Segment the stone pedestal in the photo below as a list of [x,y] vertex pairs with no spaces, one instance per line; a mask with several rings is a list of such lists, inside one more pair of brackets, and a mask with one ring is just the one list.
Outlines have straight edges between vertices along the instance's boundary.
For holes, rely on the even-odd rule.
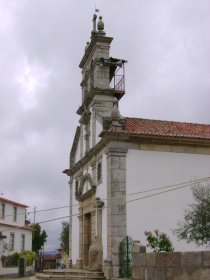
[[104,276],[105,276],[107,280],[110,280],[112,277],[112,263],[111,258],[108,258],[104,260],[103,270],[104,274]]
[[95,245],[91,245],[89,249],[89,270],[94,271],[101,271],[102,269],[102,261],[103,251],[101,246]]
[[81,259],[77,259],[76,264],[76,268],[78,269],[82,269],[83,267],[83,260]]

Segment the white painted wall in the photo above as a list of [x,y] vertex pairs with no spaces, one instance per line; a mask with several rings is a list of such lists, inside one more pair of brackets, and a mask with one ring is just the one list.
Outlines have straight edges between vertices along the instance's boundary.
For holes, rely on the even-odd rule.
[[[127,184],[127,194],[164,186],[180,183],[191,180],[209,176],[210,174],[210,156],[208,155],[177,153],[150,151],[133,150],[129,149],[127,156],[127,168],[126,172]],[[144,233],[145,230],[150,230],[159,229],[160,231],[168,233],[172,240],[176,251],[184,251],[196,250],[196,247],[188,244],[184,241],[178,242],[176,236],[172,233],[172,229],[176,228],[178,220],[183,220],[184,208],[186,208],[188,204],[192,202],[192,193],[190,187],[182,189],[129,203],[129,200],[136,198],[153,194],[154,192],[131,196],[127,196],[127,233],[135,240],[140,240],[143,244],[147,244]]]
[[[3,203],[5,206],[5,216],[2,220],[0,217],[0,223],[5,223],[13,225],[24,226],[25,224],[25,208],[23,207],[18,206],[18,205],[5,202],[1,201],[0,203]],[[16,218],[17,218],[15,222],[14,220],[13,211],[14,205],[17,209],[17,213]]]
[[80,145],[80,141],[81,141],[79,137],[79,140],[77,144],[76,152],[75,157],[75,162],[78,162],[80,159],[80,147],[81,149]]
[[31,250],[32,248],[32,231],[13,227],[4,225],[0,225],[0,230],[2,233],[2,234],[6,236],[6,237],[3,242],[7,244],[10,244],[10,233],[14,233],[15,238],[14,241],[14,250],[9,252],[10,251],[1,252],[5,255],[6,255],[16,252],[21,252],[21,235],[24,234],[25,236],[25,250]]
[[106,259],[107,255],[107,207],[106,209],[107,203],[107,161],[105,153],[102,158],[102,182],[97,187],[96,197],[102,198],[100,199],[104,201],[104,206],[102,213],[102,237],[103,255],[103,259]]
[[[16,275],[17,278],[19,274],[19,268],[17,267],[11,267],[5,268],[1,267],[1,261],[0,263],[0,275],[2,276],[6,276],[7,277],[1,279],[10,279],[9,276],[12,275]],[[34,272],[34,266],[26,266],[26,273],[30,273],[29,275]],[[29,278],[30,280],[30,277]]]
[[[0,219],[0,230],[6,237],[3,242],[7,244],[11,243],[10,242],[10,233],[14,233],[15,238],[14,241],[14,250],[9,252],[10,251],[6,251],[2,253],[5,255],[15,252],[20,252],[21,250],[21,235],[24,234],[25,236],[25,250],[31,250],[32,246],[32,231],[26,229],[20,228],[25,226],[25,207],[22,207],[16,204],[6,202],[2,201],[0,203],[4,203],[5,207],[5,214],[4,218]],[[16,221],[14,221],[14,211],[13,213],[14,205],[17,209]]]
[[96,144],[101,140],[101,136],[100,138],[99,135],[102,131],[103,129],[101,122],[100,123],[98,119],[101,117],[98,116],[96,120]]

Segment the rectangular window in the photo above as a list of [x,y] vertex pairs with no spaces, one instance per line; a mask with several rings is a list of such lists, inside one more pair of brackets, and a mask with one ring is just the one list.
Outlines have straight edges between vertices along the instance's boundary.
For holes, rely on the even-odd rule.
[[25,234],[22,234],[21,237],[21,251],[25,251]]
[[5,204],[3,203],[1,203],[0,208],[0,219],[4,219],[5,217]]
[[13,251],[14,251],[15,239],[15,234],[14,233],[10,233],[10,244],[9,242],[10,246],[10,250]]
[[17,208],[15,205],[13,208],[13,221],[16,222],[17,220]]
[[100,160],[97,165],[97,182],[98,184],[102,183],[102,163]]

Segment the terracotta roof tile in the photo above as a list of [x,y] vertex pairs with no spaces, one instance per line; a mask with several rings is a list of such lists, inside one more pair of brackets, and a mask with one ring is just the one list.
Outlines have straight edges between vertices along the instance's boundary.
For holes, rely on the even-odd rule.
[[25,208],[29,207],[28,206],[24,204],[19,203],[5,198],[4,197],[0,197],[0,202],[3,202],[11,204]]
[[10,228],[16,228],[30,231],[34,231],[33,230],[30,226],[19,226],[11,224],[5,223],[0,223],[0,226],[4,226]]
[[157,136],[174,137],[178,137],[204,139],[210,139],[210,125],[202,124],[191,123],[179,122],[156,120],[136,118],[126,118],[125,121],[124,127],[123,129],[125,133],[140,135]]

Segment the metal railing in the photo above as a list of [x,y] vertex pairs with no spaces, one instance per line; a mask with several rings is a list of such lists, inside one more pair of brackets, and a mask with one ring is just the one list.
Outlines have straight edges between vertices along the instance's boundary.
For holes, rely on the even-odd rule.
[[110,87],[116,89],[114,90],[124,91],[125,89],[125,82],[124,75],[114,75],[114,76],[110,84]]

